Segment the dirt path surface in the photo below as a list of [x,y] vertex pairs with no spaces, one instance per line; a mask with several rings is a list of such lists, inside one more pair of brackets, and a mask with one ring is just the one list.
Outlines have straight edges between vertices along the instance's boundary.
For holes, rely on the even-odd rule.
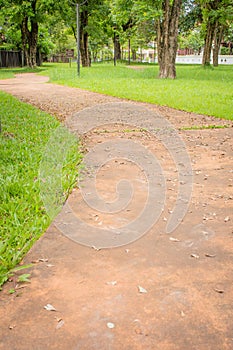
[[[62,211],[47,231],[26,256],[23,263],[33,263],[33,267],[25,271],[31,273],[31,282],[22,286],[11,296],[9,290],[16,287],[17,276],[5,284],[0,296],[0,349],[18,350],[71,349],[104,349],[209,350],[229,350],[233,348],[233,220],[232,213],[233,199],[232,142],[233,130],[231,122],[157,106],[129,102],[82,90],[46,83],[48,79],[32,74],[22,74],[13,79],[0,81],[0,89],[55,115],[74,133],[83,136],[90,164],[85,173],[84,186],[73,191]],[[182,130],[188,126],[227,125],[225,129]],[[175,217],[177,222],[169,234],[167,228]],[[43,307],[50,303],[57,311],[48,311]],[[104,204],[92,194],[96,191],[104,200]],[[97,171],[95,190],[90,187]],[[127,180],[119,188],[115,187],[122,179]],[[105,249],[109,244],[116,248]],[[133,186],[132,193],[128,181]]]

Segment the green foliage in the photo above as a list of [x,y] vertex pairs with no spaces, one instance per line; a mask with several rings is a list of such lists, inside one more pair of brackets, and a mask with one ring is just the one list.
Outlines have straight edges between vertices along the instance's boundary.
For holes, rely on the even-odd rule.
[[39,30],[38,41],[38,46],[37,46],[40,52],[43,56],[47,56],[54,51],[55,47],[55,43],[52,40],[51,34],[50,36],[48,30],[44,25],[42,26],[41,26]]
[[186,33],[186,35],[183,35],[185,34],[179,36],[179,46],[181,49],[190,48],[188,49],[193,49],[196,54],[200,53],[201,49],[203,46],[204,42],[201,31],[200,27],[198,27]]
[[115,0],[117,1],[112,1],[110,6],[111,10],[110,16],[112,22],[112,26],[115,27],[117,32],[120,36],[121,44],[124,44],[130,36],[134,48],[146,46],[150,41],[154,40],[156,33],[156,20],[161,14],[159,6],[159,2],[135,0],[121,1],[123,0]]
[[[6,94],[1,92],[1,111],[2,131],[0,135],[1,146],[0,151],[0,228],[1,235],[0,246],[0,285],[8,279],[8,274],[15,271],[14,266],[19,262],[35,241],[43,233],[50,223],[51,219],[47,214],[42,201],[40,193],[40,184],[38,178],[38,173],[41,160],[44,152],[44,148],[48,142],[51,132],[55,130],[59,124],[52,116],[40,111],[33,107],[20,102],[16,99]],[[74,180],[77,175],[77,164],[80,159],[80,155],[77,151],[78,146],[76,142],[76,147],[73,146],[64,165],[62,174],[63,198],[65,202],[67,194],[75,184]]]
[[31,274],[23,274],[19,276],[17,282],[22,283],[29,282],[30,284],[30,278]]
[[68,65],[59,64],[53,65],[48,65],[48,70],[42,73],[49,76],[52,82],[81,88],[127,99],[163,105],[186,111],[204,114],[226,119],[233,119],[232,106],[232,91],[233,71],[232,66],[219,66],[218,68],[205,70],[200,66],[196,65],[177,65],[177,79],[173,81],[156,79],[158,75],[158,66],[154,65],[141,65],[142,69],[129,69],[126,65],[120,64],[115,67],[109,64],[96,64],[91,68],[86,68],[81,71],[81,79],[77,78],[75,63],[70,69]]
[[179,32],[184,35],[186,36],[188,32],[189,32],[195,29],[202,21],[202,14],[201,7],[199,2],[195,0],[184,0],[182,4],[180,19],[179,26]]
[[221,47],[221,51],[220,54],[223,55],[229,55],[230,53],[230,49],[227,47]]

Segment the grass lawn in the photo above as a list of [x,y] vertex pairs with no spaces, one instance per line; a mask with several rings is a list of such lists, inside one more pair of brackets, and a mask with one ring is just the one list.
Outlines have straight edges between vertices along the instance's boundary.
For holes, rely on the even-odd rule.
[[198,65],[177,65],[177,80],[162,80],[157,78],[158,74],[158,65],[137,65],[137,69],[128,68],[125,64],[118,64],[115,68],[112,63],[97,64],[93,64],[91,68],[81,68],[81,75],[79,79],[77,76],[77,70],[76,63],[72,63],[71,69],[68,64],[45,64],[42,69],[41,74],[49,76],[51,82],[73,87],[77,87],[105,94],[137,101],[147,102],[172,107],[178,109],[217,117],[227,119],[233,119],[233,66],[222,65],[216,68],[209,68],[205,69]]
[[15,74],[24,73],[28,73],[33,72],[37,73],[41,72],[41,68],[37,68],[33,69],[25,67],[26,68],[0,68],[0,79],[7,79],[14,78]]
[[[20,102],[15,98],[0,91],[1,109],[1,117],[2,131],[0,134],[0,141],[1,145],[0,152],[0,285],[6,281],[9,276],[9,272],[22,258],[32,245],[35,240],[39,238],[51,222],[52,216],[49,217],[45,209],[40,192],[40,183],[38,174],[45,147],[50,137],[51,133],[55,131],[60,124],[55,118],[27,104]],[[72,186],[76,183],[77,171],[77,165],[81,158],[78,152],[78,141],[70,137],[70,148],[64,163],[62,165],[62,187],[63,191],[62,196],[64,202]]]

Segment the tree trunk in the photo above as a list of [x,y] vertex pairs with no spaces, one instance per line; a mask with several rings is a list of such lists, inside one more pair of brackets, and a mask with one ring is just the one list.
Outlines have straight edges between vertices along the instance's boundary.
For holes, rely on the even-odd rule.
[[91,66],[89,57],[88,44],[88,34],[83,32],[81,33],[80,42],[80,51],[81,55],[82,67],[89,67]]
[[169,0],[164,0],[162,4],[163,18],[158,23],[158,37],[157,41],[158,45],[158,52],[159,74],[159,78],[169,78],[173,79],[176,78],[176,71],[175,64],[178,42],[177,44],[178,31],[178,27],[179,17],[182,0],[173,0],[172,2]]
[[219,25],[217,22],[214,34],[214,39],[213,56],[213,66],[216,67],[218,66],[218,58],[221,42],[223,37],[224,27],[223,25]]
[[[33,68],[37,66],[36,57],[37,50],[38,32],[38,25],[37,21],[35,21],[31,20],[30,26],[30,30],[28,29],[29,27],[29,17],[25,16],[22,21],[20,27],[21,31],[21,35],[22,45],[23,50],[26,63],[26,66]],[[35,12],[35,7],[34,10]]]
[[210,19],[207,24],[207,28],[204,43],[204,49],[202,61],[202,65],[205,66],[209,66],[210,64],[211,56],[212,44],[214,36],[214,33],[216,25],[215,23],[211,23],[210,21]]
[[90,67],[91,65],[90,57],[88,47],[88,34],[86,30],[86,28],[88,24],[88,12],[87,10],[83,10],[81,13],[80,18],[80,51],[81,55],[82,67]]
[[134,49],[130,50],[132,51],[132,60],[135,61],[136,61],[137,56],[136,55],[136,50]]
[[25,19],[24,17],[20,26],[21,31],[21,35],[22,45],[24,60],[24,65],[29,66],[29,56],[27,42],[27,34],[28,30],[27,25],[28,18],[26,16]]
[[116,60],[120,60],[121,58],[121,50],[119,38],[119,34],[116,33],[115,36],[114,48],[115,52],[115,56]]
[[37,50],[38,32],[38,23],[36,22],[31,22],[31,29],[28,34],[29,52],[29,65],[31,68],[35,68],[37,64],[36,59]]

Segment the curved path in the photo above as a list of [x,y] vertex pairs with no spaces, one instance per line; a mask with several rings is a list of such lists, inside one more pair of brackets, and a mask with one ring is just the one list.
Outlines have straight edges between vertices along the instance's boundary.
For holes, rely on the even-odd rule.
[[[210,350],[214,349],[229,350],[233,348],[232,321],[233,317],[232,300],[233,291],[232,194],[233,176],[230,166],[232,162],[232,128],[204,130],[176,130],[194,125],[226,125],[233,126],[231,122],[174,110],[169,108],[129,102],[90,92],[47,83],[46,78],[30,74],[22,74],[13,79],[0,81],[0,89],[55,115],[73,131],[79,133],[84,124],[93,121],[94,129],[87,131],[83,137],[87,151],[91,154],[99,149],[101,156],[113,154],[116,144],[130,145],[132,141],[143,147],[134,162],[122,153],[118,157],[109,157],[107,164],[101,157],[96,187],[99,194],[110,203],[122,198],[122,204],[129,193],[128,183],[122,183],[122,187],[116,190],[116,185],[122,178],[131,182],[134,192],[130,203],[112,213],[94,210],[83,200],[81,190],[75,189],[58,217],[24,259],[24,264],[33,262],[33,267],[27,270],[31,275],[31,282],[12,295],[7,292],[15,286],[17,276],[5,284],[0,296],[0,349],[21,350],[69,349],[134,350],[140,349],[173,350]],[[149,231],[138,239],[111,249],[100,249],[96,246],[80,245],[72,234],[77,227],[69,221],[70,208],[74,214],[97,231],[102,228],[121,230],[123,226],[137,218],[143,210],[143,205],[148,202],[146,173],[145,168],[154,158],[161,168],[149,174],[160,188],[155,194],[155,204],[161,200],[163,206],[159,217]],[[166,233],[167,222],[172,214],[180,188],[189,190],[188,181],[192,186],[192,192],[187,207],[186,214],[173,232]],[[135,123],[134,117],[142,118],[144,111],[147,116],[154,115],[157,124],[151,127],[149,117],[146,129]],[[192,179],[178,157],[182,147],[191,160]],[[146,155],[142,168],[138,167],[140,156],[145,150],[150,151],[150,156]],[[167,138],[174,141],[175,160],[172,156],[172,142],[166,147]],[[48,311],[43,307],[52,304],[56,311]],[[163,188],[167,197],[159,198]],[[83,231],[81,236],[85,238],[91,233]],[[90,196],[84,185],[83,195]],[[187,193],[181,191],[181,201]],[[97,120],[105,120],[104,124],[98,124]],[[92,180],[92,172],[85,175]],[[95,153],[90,165],[95,164]],[[182,165],[185,170],[181,181]],[[122,152],[128,153],[127,145]],[[118,117],[127,122],[120,123]],[[136,145],[131,153],[136,153]],[[165,127],[164,133],[159,132]]]

